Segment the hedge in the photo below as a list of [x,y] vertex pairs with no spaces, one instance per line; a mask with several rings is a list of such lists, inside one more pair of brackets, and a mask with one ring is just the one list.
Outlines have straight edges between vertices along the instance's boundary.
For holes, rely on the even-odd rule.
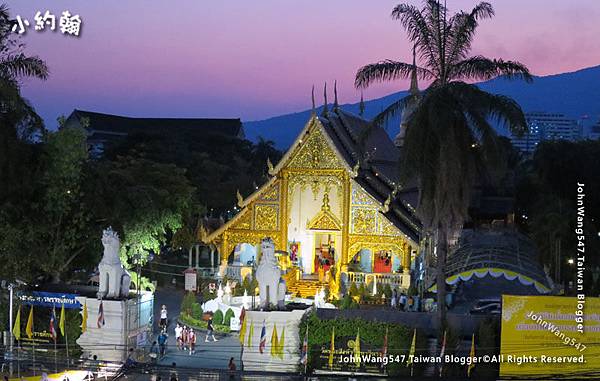
[[218,310],[214,312],[213,319],[213,323],[216,324],[223,324],[223,314],[221,310]]
[[[188,315],[181,313],[179,319],[182,323],[191,327],[195,329],[202,329],[206,330],[208,324],[206,321],[195,319]],[[213,325],[215,332],[226,333],[230,333],[231,331],[229,326],[214,323]]]
[[[338,318],[330,320],[322,320],[317,317],[316,313],[312,312],[302,318],[299,331],[299,342],[302,346],[306,329],[308,323],[308,342],[310,350],[308,367],[312,369],[313,364],[319,356],[321,347],[329,345],[333,328],[335,327],[335,337],[355,337],[359,328],[360,330],[361,341],[377,347],[382,347],[387,328],[388,336],[388,355],[404,355],[408,356],[412,340],[413,330],[403,325],[357,319],[348,319]],[[410,375],[410,368],[404,363],[390,363],[387,367],[388,375]],[[426,336],[421,332],[417,331],[416,354],[427,352]],[[420,373],[421,364],[415,364],[414,369],[416,376]]]

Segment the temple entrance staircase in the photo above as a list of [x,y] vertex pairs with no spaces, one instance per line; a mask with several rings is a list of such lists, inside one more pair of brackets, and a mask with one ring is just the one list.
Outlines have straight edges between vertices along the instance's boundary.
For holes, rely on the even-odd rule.
[[290,286],[288,286],[288,292],[295,296],[305,298],[314,297],[317,292],[325,285],[317,280],[309,279],[300,279]]

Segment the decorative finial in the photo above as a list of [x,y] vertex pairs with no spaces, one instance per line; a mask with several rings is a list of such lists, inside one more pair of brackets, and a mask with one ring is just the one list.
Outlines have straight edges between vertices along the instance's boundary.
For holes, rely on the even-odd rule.
[[360,168],[360,161],[357,161],[354,167],[353,167],[351,172],[350,175],[352,178],[356,178],[358,176],[358,172]]
[[236,195],[237,199],[237,205],[240,207],[242,207],[244,201],[242,196],[238,188]]
[[312,99],[312,114],[315,115],[316,115],[315,97],[314,92],[314,84],[312,87],[311,97]]
[[419,93],[418,83],[417,76],[416,55],[416,43],[413,47],[413,59],[411,77],[410,94],[415,95]]
[[359,106],[359,115],[362,117],[364,113],[365,109],[364,98],[363,99],[363,94],[361,91],[361,96]]
[[327,114],[328,112],[328,108],[327,91],[327,84],[325,81],[324,88],[324,101],[323,114]]
[[322,211],[326,212],[330,210],[329,200],[329,196],[327,190],[324,194],[323,199],[323,203],[321,209]]
[[269,175],[273,175],[274,171],[274,167],[271,161],[270,162],[270,158],[267,158],[267,163],[268,171]]
[[390,206],[392,199],[392,194],[390,193],[385,201],[383,205],[383,212],[386,213],[389,211]]
[[338,102],[337,87],[337,82],[338,81],[334,80],[334,110],[337,110],[339,106]]

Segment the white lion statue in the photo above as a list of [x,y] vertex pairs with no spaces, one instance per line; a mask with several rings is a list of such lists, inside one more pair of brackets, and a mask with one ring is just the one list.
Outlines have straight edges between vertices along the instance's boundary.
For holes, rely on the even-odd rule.
[[281,309],[284,305],[286,286],[285,282],[281,277],[281,270],[275,256],[275,246],[272,239],[268,237],[262,240],[261,245],[261,259],[256,271],[256,278],[259,286],[260,300],[262,308],[267,308],[272,304],[276,304]]
[[128,296],[131,282],[131,278],[129,274],[124,268],[119,258],[120,240],[118,234],[110,227],[103,231],[102,241],[104,248],[104,252],[103,257],[99,265],[99,285],[98,298],[119,298]]

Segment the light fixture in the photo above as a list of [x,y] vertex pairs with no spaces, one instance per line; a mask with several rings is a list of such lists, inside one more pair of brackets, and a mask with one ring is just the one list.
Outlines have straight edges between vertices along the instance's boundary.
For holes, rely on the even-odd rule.
[[571,265],[575,263],[574,262],[573,258],[569,258],[567,262],[569,262],[567,263]]

